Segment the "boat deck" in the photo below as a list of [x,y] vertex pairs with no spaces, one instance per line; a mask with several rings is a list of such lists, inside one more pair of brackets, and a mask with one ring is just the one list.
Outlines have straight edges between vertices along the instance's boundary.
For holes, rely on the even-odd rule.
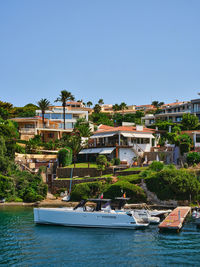
[[158,227],[159,227],[160,230],[174,230],[178,232],[182,227],[186,217],[191,210],[191,208],[189,207],[177,207],[160,223]]

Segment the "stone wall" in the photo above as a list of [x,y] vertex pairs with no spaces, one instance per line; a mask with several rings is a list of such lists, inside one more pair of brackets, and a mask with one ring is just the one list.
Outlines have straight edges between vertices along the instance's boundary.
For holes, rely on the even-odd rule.
[[[97,177],[101,175],[101,171],[96,169],[97,168],[73,168],[73,177],[87,177],[85,176],[93,177]],[[71,168],[57,168],[57,175],[55,175],[59,178],[70,178],[71,176]],[[102,172],[103,175],[108,174],[113,174],[113,170],[110,168],[108,168]]]
[[117,171],[115,172],[115,176],[124,176],[138,174],[142,171],[139,170],[137,171]]

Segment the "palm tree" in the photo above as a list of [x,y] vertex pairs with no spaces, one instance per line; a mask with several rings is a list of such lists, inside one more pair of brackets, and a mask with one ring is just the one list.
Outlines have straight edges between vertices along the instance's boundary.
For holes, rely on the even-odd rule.
[[114,104],[112,108],[114,112],[115,112],[120,110],[120,106],[118,104]]
[[48,110],[48,109],[50,105],[50,101],[49,101],[46,99],[42,99],[36,103],[38,104],[38,105],[42,113],[43,128],[45,128],[44,115],[45,117],[45,111]]
[[90,109],[90,106],[94,105],[93,104],[90,100],[89,102],[88,100],[87,105]]
[[75,99],[73,95],[72,96],[71,92],[64,90],[62,90],[59,97],[54,101],[57,102],[62,102],[63,109],[63,113],[64,127],[65,130],[65,113],[66,103],[68,100],[72,100],[73,101]]
[[98,104],[97,103],[94,107],[94,112],[96,113],[100,113],[101,111],[101,106]]
[[103,99],[99,99],[98,103],[99,105],[103,105],[104,103]]
[[123,102],[120,104],[120,110],[122,110],[124,114],[124,111],[126,109],[128,109],[127,104]]

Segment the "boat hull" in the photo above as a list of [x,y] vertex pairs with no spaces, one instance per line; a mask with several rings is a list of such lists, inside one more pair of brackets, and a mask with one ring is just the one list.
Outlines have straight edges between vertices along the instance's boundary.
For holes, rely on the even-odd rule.
[[123,214],[112,213],[100,212],[89,212],[85,211],[81,212],[77,211],[64,209],[60,208],[34,208],[34,219],[35,223],[40,224],[50,224],[66,226],[77,227],[83,227],[102,228],[125,229],[135,229],[144,228],[148,226],[148,224],[137,223],[133,216],[130,216],[125,213]]

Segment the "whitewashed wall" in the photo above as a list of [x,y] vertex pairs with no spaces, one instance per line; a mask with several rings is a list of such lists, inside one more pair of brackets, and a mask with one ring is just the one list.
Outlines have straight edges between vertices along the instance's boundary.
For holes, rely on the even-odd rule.
[[129,165],[130,164],[132,163],[132,160],[135,156],[135,154],[132,149],[128,148],[120,148],[119,151],[119,155],[120,161],[127,161]]

